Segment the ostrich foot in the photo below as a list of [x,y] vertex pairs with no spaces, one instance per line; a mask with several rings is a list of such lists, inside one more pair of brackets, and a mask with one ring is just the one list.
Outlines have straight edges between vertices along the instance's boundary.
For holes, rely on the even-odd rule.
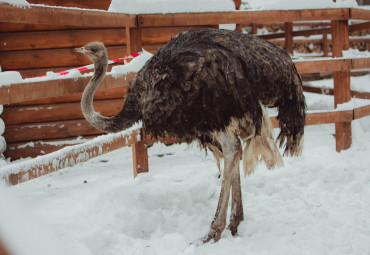
[[234,217],[236,218],[232,218],[228,227],[228,228],[231,232],[232,236],[236,236],[237,234],[237,230],[240,223],[243,219],[243,217],[239,218],[241,217]]
[[219,228],[217,229],[211,229],[208,234],[204,239],[203,237],[203,243],[207,243],[211,241],[212,239],[212,242],[216,242],[220,240],[221,234],[224,229],[225,228]]

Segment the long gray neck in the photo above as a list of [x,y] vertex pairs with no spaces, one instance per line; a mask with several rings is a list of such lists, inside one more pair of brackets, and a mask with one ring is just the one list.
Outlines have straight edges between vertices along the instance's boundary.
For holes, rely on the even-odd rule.
[[83,93],[81,100],[81,108],[85,118],[91,125],[100,130],[108,132],[112,132],[111,128],[109,127],[112,121],[112,117],[106,117],[101,115],[94,110],[93,103],[93,98],[96,91],[98,87],[104,78],[105,74],[107,70],[108,63],[108,59],[106,54],[103,59],[94,62],[95,70],[94,74],[92,78],[86,87]]
[[137,103],[135,96],[130,96],[128,92],[125,104],[121,110],[117,115],[110,117],[106,117],[101,115],[94,110],[93,103],[93,98],[96,91],[99,85],[104,78],[105,74],[107,70],[108,62],[107,56],[105,56],[104,59],[94,62],[95,68],[94,74],[92,78],[86,87],[83,93],[81,101],[81,108],[84,115],[87,121],[94,127],[100,130],[107,132],[115,132],[119,131],[124,130],[130,127],[136,122],[140,120],[141,116],[138,110]]

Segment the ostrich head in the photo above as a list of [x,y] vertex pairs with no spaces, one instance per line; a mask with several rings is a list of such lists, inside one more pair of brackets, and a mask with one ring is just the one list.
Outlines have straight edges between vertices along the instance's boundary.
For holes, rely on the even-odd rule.
[[83,47],[74,49],[77,52],[82,53],[88,56],[92,62],[96,63],[95,62],[103,60],[103,59],[107,59],[107,52],[105,47],[103,43],[99,42],[93,42],[89,43]]

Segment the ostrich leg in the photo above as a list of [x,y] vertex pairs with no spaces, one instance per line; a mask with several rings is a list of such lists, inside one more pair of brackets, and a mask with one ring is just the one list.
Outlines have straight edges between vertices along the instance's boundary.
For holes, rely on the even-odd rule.
[[237,229],[240,222],[244,220],[244,216],[243,209],[241,191],[240,177],[239,166],[237,170],[238,171],[233,171],[232,174],[232,178],[231,182],[232,188],[232,203],[230,221],[228,228],[231,232],[234,237],[237,233]]
[[238,137],[234,135],[228,135],[224,133],[220,133],[219,140],[222,147],[222,151],[224,155],[224,173],[222,183],[221,191],[215,217],[211,225],[210,230],[208,234],[203,240],[203,242],[208,242],[213,239],[216,243],[220,239],[222,231],[225,229],[227,212],[233,176],[239,175],[239,164],[242,151],[240,142]]

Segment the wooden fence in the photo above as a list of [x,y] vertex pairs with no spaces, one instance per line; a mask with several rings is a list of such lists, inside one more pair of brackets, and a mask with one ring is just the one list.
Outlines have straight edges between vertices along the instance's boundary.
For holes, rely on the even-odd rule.
[[[299,73],[333,72],[335,106],[350,100],[351,95],[349,78],[350,70],[370,68],[370,58],[350,59],[341,58],[343,50],[349,49],[348,31],[353,28],[347,24],[349,19],[370,21],[370,11],[361,9],[330,9],[275,11],[243,11],[212,13],[141,14],[133,15],[48,7],[33,6],[29,9],[18,8],[0,3],[0,42],[1,64],[6,71],[16,67],[23,75],[41,73],[50,68],[50,56],[54,59],[52,69],[56,71],[67,67],[85,64],[87,60],[76,56],[72,51],[73,47],[80,46],[92,40],[100,40],[107,44],[111,58],[121,57],[128,53],[139,52],[144,45],[145,50],[154,51],[170,39],[172,35],[184,30],[230,23],[244,24],[274,22],[283,22],[289,30],[290,22],[303,21],[330,20],[332,39],[333,59],[323,59],[295,62]],[[61,140],[73,139],[79,136],[90,138],[102,133],[93,128],[83,119],[79,104],[81,94],[89,78],[84,77],[77,79],[67,79],[19,84],[15,84],[0,88],[0,104],[8,105],[1,116],[7,125],[4,135],[9,145],[6,155],[15,159],[24,155],[35,156],[40,155],[42,151],[51,152],[59,149],[64,146],[53,142]],[[311,114],[307,115],[306,124],[311,125],[327,123],[336,123],[336,151],[348,148],[351,143],[351,120],[370,115],[370,105],[359,109]],[[134,74],[117,78],[107,76],[96,95],[95,108],[106,116],[117,113],[122,106],[121,99],[124,95],[127,82],[133,78]],[[135,173],[148,170],[147,146],[155,141],[138,129],[143,139],[132,141]],[[21,173],[5,177],[14,184],[39,175],[36,170],[26,169]],[[47,164],[38,172],[43,174],[66,166],[61,163],[54,165]],[[287,32],[284,36],[286,48],[294,34]],[[161,142],[170,143],[178,140],[171,138],[163,138]],[[26,29],[27,33],[29,41],[23,38]],[[23,62],[19,60],[26,55],[28,56]],[[62,157],[58,162],[67,162]],[[278,122],[273,118],[274,127]],[[48,36],[48,31],[53,31],[52,35]],[[368,22],[361,26],[369,27]],[[33,146],[26,146],[31,141]],[[71,163],[76,160],[66,160]],[[111,145],[107,145],[108,151]]]

